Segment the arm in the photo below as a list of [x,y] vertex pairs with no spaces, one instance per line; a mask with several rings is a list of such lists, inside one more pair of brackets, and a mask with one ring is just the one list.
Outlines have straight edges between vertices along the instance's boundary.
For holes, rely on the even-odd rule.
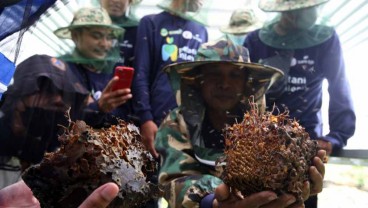
[[330,132],[322,139],[332,143],[333,148],[340,149],[347,144],[347,140],[354,134],[355,128],[356,119],[354,111],[353,106],[351,95],[350,88],[345,72],[345,68],[340,43],[336,32],[329,42],[328,49],[325,58],[324,57],[323,68],[324,72],[329,84],[328,89],[330,99],[329,104],[329,120]]
[[118,77],[113,77],[107,84],[102,93],[100,99],[96,100],[89,96],[88,102],[88,106],[84,109],[83,114],[83,120],[85,120],[87,124],[92,126],[97,127],[106,123],[112,123],[115,119],[113,118],[114,114],[114,110],[125,103],[132,98],[132,95],[129,88],[124,89],[120,89],[112,92],[112,86],[118,81]]
[[158,128],[156,123],[152,120],[154,119],[151,110],[150,96],[151,90],[151,83],[152,77],[154,73],[152,69],[152,65],[154,65],[154,61],[152,60],[155,56],[154,38],[153,36],[155,29],[153,24],[150,19],[147,17],[141,20],[137,30],[137,36],[135,48],[135,66],[134,64],[135,72],[134,77],[132,85],[132,91],[134,95],[133,100],[133,109],[135,113],[138,117],[140,122],[140,129],[142,137],[142,141],[151,154],[156,158],[158,157],[158,153],[156,151],[154,147],[154,139]]
[[134,94],[133,101],[133,106],[135,114],[139,117],[141,125],[147,121],[153,120],[150,103],[150,82],[152,74],[151,67],[153,64],[152,58],[154,57],[154,44],[151,36],[154,32],[154,27],[149,18],[141,18],[141,20],[137,30],[137,36],[134,55],[135,57],[135,61],[134,65],[135,71],[134,77],[132,85],[132,93]]

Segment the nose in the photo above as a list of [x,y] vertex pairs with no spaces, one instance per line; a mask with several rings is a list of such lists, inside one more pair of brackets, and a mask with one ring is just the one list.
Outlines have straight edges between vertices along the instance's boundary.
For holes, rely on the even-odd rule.
[[231,80],[230,77],[225,75],[226,76],[222,76],[219,80],[219,88],[223,89],[227,89],[229,88],[231,84]]
[[59,104],[64,102],[63,99],[62,95],[54,95],[50,98],[52,103],[55,104]]
[[100,45],[105,47],[106,48],[111,46],[112,42],[112,40],[107,37],[105,37],[105,36],[101,38],[100,41]]

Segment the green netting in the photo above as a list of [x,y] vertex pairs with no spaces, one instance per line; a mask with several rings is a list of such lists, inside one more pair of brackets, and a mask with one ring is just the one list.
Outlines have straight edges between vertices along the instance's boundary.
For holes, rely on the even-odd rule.
[[175,14],[185,19],[194,21],[206,26],[208,26],[208,15],[207,15],[211,10],[212,0],[164,0],[157,5],[157,6],[165,11]]
[[[322,43],[328,39],[332,36],[334,31],[333,27],[329,25],[328,17],[323,16],[323,11],[320,6],[303,9],[282,12],[275,16],[265,24],[263,28],[260,31],[259,36],[262,41],[269,46],[281,49],[298,49],[311,47]],[[293,16],[297,17],[293,19],[288,17],[288,15]],[[293,25],[292,27],[287,25]]]
[[[114,16],[110,15],[111,20],[112,18],[113,23],[120,26],[121,27],[133,27],[138,26],[140,18],[137,15],[137,9],[142,1],[143,0],[132,0],[125,12],[126,13],[122,16]],[[94,0],[90,3],[92,3],[92,5],[97,7],[102,6],[101,4],[101,0]]]
[[78,50],[74,49],[71,53],[65,54],[59,57],[62,60],[67,62],[71,62],[81,64],[88,65],[92,66],[92,68],[96,69],[96,72],[105,73],[112,73],[114,66],[117,62],[123,62],[122,58],[120,56],[118,47],[113,47],[109,52],[107,56],[103,59],[96,59],[86,58],[79,53]]

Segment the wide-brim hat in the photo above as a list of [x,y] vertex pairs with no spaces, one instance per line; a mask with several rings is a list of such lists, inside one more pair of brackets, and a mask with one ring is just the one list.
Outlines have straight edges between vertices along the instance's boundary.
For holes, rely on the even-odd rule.
[[[202,44],[198,50],[195,61],[175,63],[166,66],[162,69],[168,73],[172,83],[175,82],[185,82],[186,85],[196,84],[196,79],[200,77],[200,73],[198,69],[198,66],[215,63],[224,63],[237,66],[248,72],[248,77],[249,77],[245,94],[248,95],[254,95],[256,99],[261,97],[276,80],[283,76],[283,72],[276,68],[269,66],[250,62],[248,49],[240,45],[236,45],[229,39],[228,38]],[[173,84],[173,90],[177,91],[179,87],[174,87],[175,83]],[[176,80],[179,76],[181,80]]]
[[33,93],[40,90],[39,88],[37,79],[41,76],[50,80],[56,88],[66,93],[72,93],[82,95],[89,95],[89,92],[83,87],[75,76],[68,67],[68,65],[64,62],[59,59],[45,55],[34,55],[25,60],[17,66],[14,76],[14,80],[18,80],[18,82],[13,84],[13,87],[20,89],[21,94],[25,95]]
[[246,34],[257,29],[262,28],[263,24],[256,16],[254,12],[251,8],[246,8],[242,9],[238,9],[233,12],[230,19],[229,25],[221,27],[220,31],[224,33],[235,34],[235,35],[240,34]]
[[143,1],[141,0],[131,0],[130,6],[131,5],[136,5],[141,3]]
[[279,12],[296,10],[315,6],[325,3],[330,0],[260,0],[259,3],[259,8],[264,11],[269,12]]
[[78,10],[75,14],[73,19],[69,26],[60,28],[54,31],[54,34],[58,37],[64,39],[71,39],[71,30],[78,28],[85,27],[104,27],[112,29],[115,37],[122,35],[125,30],[122,28],[118,26],[113,24],[111,18],[110,18],[108,13],[104,8],[100,7],[96,8],[82,8]]
[[69,103],[73,106],[82,106],[89,94],[88,90],[84,87],[70,69],[66,63],[56,58],[45,55],[33,55],[25,60],[17,66],[14,75],[14,83],[8,87],[6,100],[2,109],[5,112],[13,110],[14,105],[13,101],[21,99],[27,96],[31,95],[40,91],[44,82],[53,84],[48,86],[49,89],[52,85],[61,94],[64,102]]

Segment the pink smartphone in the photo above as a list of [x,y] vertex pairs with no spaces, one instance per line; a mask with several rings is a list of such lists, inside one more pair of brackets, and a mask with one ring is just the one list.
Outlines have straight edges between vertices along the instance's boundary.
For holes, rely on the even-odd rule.
[[118,82],[116,83],[115,84],[112,89],[114,90],[114,91],[119,89],[130,88],[131,86],[134,73],[134,68],[130,67],[122,66],[117,66],[115,69],[114,76],[118,76],[119,78]]

